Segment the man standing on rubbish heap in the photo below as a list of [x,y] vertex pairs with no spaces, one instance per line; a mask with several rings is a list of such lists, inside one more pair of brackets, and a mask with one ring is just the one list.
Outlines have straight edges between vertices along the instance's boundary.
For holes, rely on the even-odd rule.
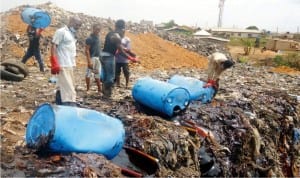
[[125,21],[121,19],[116,21],[115,26],[115,31],[111,31],[106,35],[104,45],[103,52],[102,50],[101,57],[102,70],[101,72],[102,88],[103,98],[107,99],[111,98],[113,86],[115,78],[115,55],[117,51],[121,55],[126,58],[135,62],[138,61],[133,57],[126,53],[124,49],[121,44],[121,37],[123,33],[124,35],[125,29]]
[[[76,93],[74,83],[74,78],[73,69],[76,65],[75,56],[76,58],[76,33],[82,25],[81,19],[78,17],[70,17],[68,25],[57,30],[54,35],[52,40],[51,53],[51,74],[58,74],[57,85],[58,89],[56,93],[56,104],[67,105],[72,106],[76,106]],[[52,61],[57,61],[55,62],[59,65],[54,67]]]
[[40,42],[41,32],[45,29],[37,28],[36,28],[30,25],[28,25],[27,30],[26,29],[29,39],[29,46],[26,53],[23,57],[21,62],[25,64],[28,60],[30,57],[34,56],[36,60],[37,60],[39,64],[40,72],[45,72],[43,59],[42,59],[39,46],[40,46]]
[[88,92],[90,88],[90,77],[93,75],[95,79],[98,89],[98,93],[101,94],[101,90],[100,73],[101,64],[100,63],[100,45],[101,47],[99,35],[101,28],[101,27],[100,23],[95,23],[92,28],[93,28],[91,35],[86,39],[86,44],[85,51],[87,62],[86,81],[86,90],[88,94]]

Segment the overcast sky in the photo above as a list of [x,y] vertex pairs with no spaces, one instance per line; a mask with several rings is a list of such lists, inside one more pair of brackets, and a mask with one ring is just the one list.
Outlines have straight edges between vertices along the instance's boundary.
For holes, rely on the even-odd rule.
[[[67,10],[75,12],[82,12],[86,14],[106,18],[110,17],[114,19],[122,18],[128,21],[138,22],[143,19],[146,20],[151,20],[155,23],[167,22],[174,19],[177,24],[182,25],[196,26],[204,28],[217,26],[219,11],[218,5],[220,0],[0,0],[1,12],[6,11],[17,6],[26,4],[33,5],[50,1]],[[298,32],[300,27],[300,0],[225,0],[225,3],[223,15],[223,28],[245,28],[249,26],[254,25],[261,29],[283,32]]]

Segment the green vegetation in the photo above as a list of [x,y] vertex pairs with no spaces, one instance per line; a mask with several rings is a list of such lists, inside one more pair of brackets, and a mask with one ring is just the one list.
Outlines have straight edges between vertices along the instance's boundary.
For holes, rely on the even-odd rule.
[[245,55],[249,55],[249,54],[251,50],[254,45],[253,41],[250,40],[252,39],[247,38],[249,39],[241,39],[242,43],[244,47],[244,49]]
[[192,36],[194,32],[192,31],[176,31],[173,33],[180,34],[181,35]]
[[189,36],[193,35],[194,31],[194,29],[187,26],[178,26],[178,24],[176,24],[174,20],[170,20],[169,22],[163,23],[164,25],[164,29],[169,29],[173,27],[177,27],[177,29],[172,31],[172,33],[176,33],[176,34]]
[[177,25],[174,20],[170,20],[169,22],[165,23],[164,22],[165,26],[166,29],[171,28],[175,26],[177,26]]
[[[266,63],[260,65],[280,66],[285,66],[297,69],[298,70],[300,70],[300,53],[298,52],[284,52],[283,54],[275,56],[272,60],[267,60],[263,61]],[[255,38],[244,38],[232,37],[229,42],[228,45],[233,46],[239,46],[244,47],[244,56],[241,56],[238,60],[238,62],[242,63],[246,63],[249,61],[249,57],[246,56],[251,53],[253,50],[255,42]],[[268,39],[265,37],[261,37],[260,40],[260,48],[262,48],[266,43]]]
[[260,30],[255,26],[250,26],[245,29],[254,30]]
[[229,41],[228,45],[233,46],[245,46],[245,41],[250,41],[253,45],[255,41],[255,38],[243,38],[233,37],[231,38],[230,39],[230,43]]
[[[243,41],[251,41],[252,44],[256,43],[255,42],[255,38],[243,38],[233,37],[231,38],[230,39],[230,43],[229,41],[228,45],[233,46],[243,46],[245,45]],[[260,40],[260,45],[261,47],[265,45],[267,41],[268,40],[264,37],[261,37]]]
[[247,56],[240,56],[242,57],[238,58],[238,62],[243,63],[247,63],[249,59]]
[[300,69],[300,56],[299,52],[290,52],[284,55],[278,55],[274,57],[276,58],[273,58],[273,61],[276,66],[286,66],[298,69],[299,71]]

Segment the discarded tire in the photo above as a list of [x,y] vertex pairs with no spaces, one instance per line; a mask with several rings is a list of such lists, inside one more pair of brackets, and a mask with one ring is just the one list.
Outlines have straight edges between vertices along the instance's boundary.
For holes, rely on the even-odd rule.
[[20,72],[18,68],[13,66],[5,66],[5,70],[6,70],[12,73],[16,74],[20,74]]
[[1,65],[6,67],[7,68],[12,68],[9,66],[12,66],[18,68],[19,72],[19,73],[15,73],[16,74],[20,74],[20,73],[22,74],[24,75],[24,79],[27,75],[28,77],[29,72],[26,66],[26,65],[19,61],[12,59],[8,59],[10,60],[7,60],[1,63]]
[[0,74],[1,78],[2,79],[12,81],[22,81],[24,79],[24,75],[22,74],[16,74],[11,72],[7,70],[6,70],[4,66],[1,66]]

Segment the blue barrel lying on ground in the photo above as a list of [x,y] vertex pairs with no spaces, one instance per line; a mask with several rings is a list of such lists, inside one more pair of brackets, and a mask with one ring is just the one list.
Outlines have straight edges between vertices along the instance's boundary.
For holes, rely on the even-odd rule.
[[206,83],[202,81],[195,78],[182,76],[178,75],[173,75],[167,82],[184,88],[188,90],[190,94],[190,101],[192,101],[197,100],[203,102],[201,103],[206,103],[210,102],[213,98],[216,92],[214,88],[210,87],[204,88],[203,87]]
[[137,102],[142,104],[154,110],[162,113],[167,115],[171,117],[175,111],[180,111],[184,110],[188,106],[190,97],[189,92],[185,89],[169,83],[160,81],[159,80],[155,80],[150,77],[146,77],[138,80],[133,87],[132,92],[133,97]]
[[22,20],[27,24],[32,26],[36,28],[45,28],[49,26],[51,22],[51,18],[48,13],[40,9],[38,9],[29,7],[27,8],[26,8],[22,11],[21,16]]
[[74,152],[84,153],[88,152],[101,154],[105,156],[109,159],[111,159],[119,153],[124,143],[125,131],[122,122],[117,119],[93,110],[68,106],[52,105],[45,103],[38,107],[28,122],[26,132],[26,142],[29,147],[37,149],[44,148],[48,151],[53,152],[65,153]]

